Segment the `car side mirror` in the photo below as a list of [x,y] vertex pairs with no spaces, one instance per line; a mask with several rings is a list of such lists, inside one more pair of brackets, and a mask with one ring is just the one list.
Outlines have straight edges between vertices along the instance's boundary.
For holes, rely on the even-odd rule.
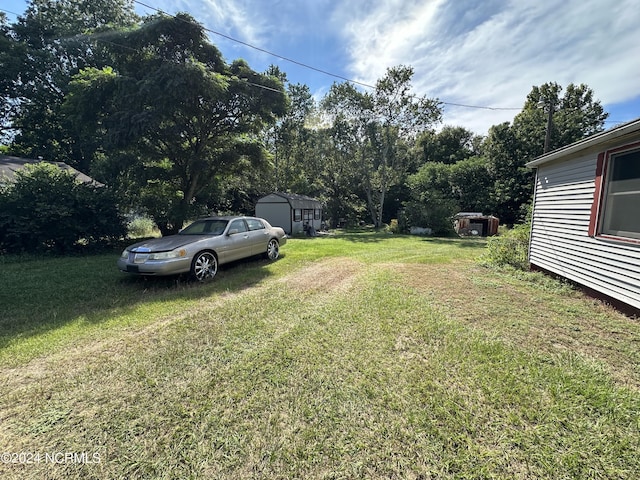
[[227,234],[227,236],[231,236],[231,235],[239,233],[239,230],[237,229],[230,229]]

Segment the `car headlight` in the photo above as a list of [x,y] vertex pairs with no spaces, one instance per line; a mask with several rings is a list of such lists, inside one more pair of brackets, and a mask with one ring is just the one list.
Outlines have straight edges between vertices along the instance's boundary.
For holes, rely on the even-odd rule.
[[175,250],[167,252],[150,253],[148,259],[151,260],[161,260],[177,258],[184,257],[186,256],[186,249],[181,249],[179,250]]

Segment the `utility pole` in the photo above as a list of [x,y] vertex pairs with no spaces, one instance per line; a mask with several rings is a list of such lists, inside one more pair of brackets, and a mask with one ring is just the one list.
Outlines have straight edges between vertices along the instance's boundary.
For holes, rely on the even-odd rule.
[[552,125],[552,120],[554,109],[553,98],[547,98],[549,99],[542,98],[538,105],[548,110],[547,122],[546,127],[543,154],[546,154],[550,149],[550,145]]

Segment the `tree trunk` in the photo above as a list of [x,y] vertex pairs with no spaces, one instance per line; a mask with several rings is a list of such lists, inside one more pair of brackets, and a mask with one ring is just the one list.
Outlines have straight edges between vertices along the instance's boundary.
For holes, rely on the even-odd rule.
[[380,228],[381,227],[383,223],[382,218],[383,220],[383,209],[386,193],[386,188],[383,186],[381,189],[380,199],[379,204],[378,212],[378,216],[376,224],[376,228]]

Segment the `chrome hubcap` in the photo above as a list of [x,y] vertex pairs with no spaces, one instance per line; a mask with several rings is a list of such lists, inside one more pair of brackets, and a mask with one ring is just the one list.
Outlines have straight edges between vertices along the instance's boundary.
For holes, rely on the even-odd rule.
[[279,248],[278,243],[274,240],[273,240],[269,242],[268,249],[268,257],[272,260],[274,260],[278,258],[279,254]]
[[210,278],[212,278],[216,275],[217,269],[217,262],[214,256],[210,254],[201,254],[196,260],[194,267],[194,274],[196,278],[200,281]]

